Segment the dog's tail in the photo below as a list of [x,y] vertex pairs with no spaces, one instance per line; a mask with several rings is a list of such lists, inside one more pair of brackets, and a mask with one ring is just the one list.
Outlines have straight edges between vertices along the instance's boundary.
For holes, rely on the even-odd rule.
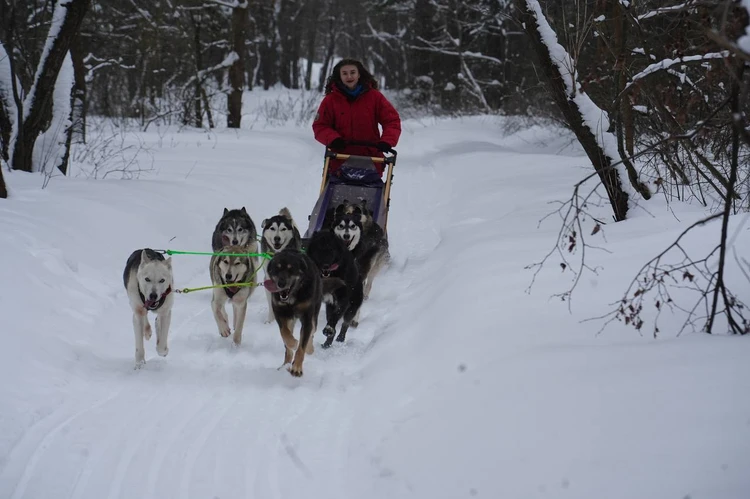
[[337,277],[328,277],[322,279],[323,294],[329,294],[341,287],[345,286],[347,284],[343,280]]

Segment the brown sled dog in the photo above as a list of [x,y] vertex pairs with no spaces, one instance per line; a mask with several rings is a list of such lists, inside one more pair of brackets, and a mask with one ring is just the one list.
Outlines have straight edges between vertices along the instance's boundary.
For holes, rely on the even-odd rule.
[[[314,353],[313,339],[324,294],[343,285],[341,279],[323,279],[315,263],[307,255],[295,250],[284,250],[275,254],[268,264],[268,278],[264,284],[271,293],[273,313],[280,330],[280,334],[285,346],[284,365],[291,363],[288,369],[292,376],[303,376],[303,364],[305,355]],[[301,323],[299,341],[294,338],[293,332],[298,318]]]

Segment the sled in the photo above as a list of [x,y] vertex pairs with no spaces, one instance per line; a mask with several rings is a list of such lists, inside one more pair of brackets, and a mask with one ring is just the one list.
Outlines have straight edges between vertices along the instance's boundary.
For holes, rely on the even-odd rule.
[[[391,148],[384,158],[378,157],[343,154],[326,149],[321,186],[318,199],[309,218],[309,225],[302,239],[302,247],[306,248],[308,240],[313,234],[330,225],[332,221],[335,208],[346,200],[350,203],[360,205],[364,201],[367,209],[372,213],[373,219],[387,234],[388,213],[390,205],[390,194],[397,152]],[[330,159],[343,160],[338,176],[328,176],[328,170]],[[375,167],[375,163],[384,163],[384,182]],[[349,142],[353,145],[376,146],[372,142]]]

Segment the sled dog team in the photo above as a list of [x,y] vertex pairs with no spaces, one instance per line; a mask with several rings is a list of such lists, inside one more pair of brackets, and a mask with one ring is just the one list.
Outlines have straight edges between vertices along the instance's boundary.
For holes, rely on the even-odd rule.
[[[232,338],[236,347],[241,344],[248,301],[255,289],[261,267],[264,272],[264,285],[268,303],[267,324],[276,320],[284,346],[284,364],[293,376],[302,376],[304,356],[314,352],[313,340],[321,307],[325,302],[326,318],[324,348],[330,347],[334,340],[344,342],[349,327],[357,327],[361,304],[369,295],[373,280],[389,259],[388,241],[383,229],[375,222],[365,203],[356,204],[346,201],[328,211],[324,228],[313,234],[303,252],[300,233],[288,209],[284,207],[274,216],[262,221],[260,245],[255,224],[245,208],[224,211],[212,234],[212,250],[223,254],[210,257],[209,271],[213,287],[211,306],[220,336]],[[133,315],[136,369],[145,364],[144,340],[151,339],[152,329],[147,316],[149,311],[155,314],[156,350],[161,357],[168,354],[168,336],[174,299],[171,257],[167,258],[150,248],[135,250],[127,260],[123,278]],[[231,302],[232,314],[231,327],[226,309],[227,302]],[[301,325],[298,340],[293,334],[297,320]],[[269,253],[271,260],[248,254]],[[341,325],[337,336],[336,329],[341,320]]]

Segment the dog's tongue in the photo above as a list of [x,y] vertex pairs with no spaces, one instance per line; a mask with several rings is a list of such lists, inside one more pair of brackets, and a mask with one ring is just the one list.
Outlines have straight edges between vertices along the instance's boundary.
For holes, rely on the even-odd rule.
[[159,300],[146,300],[145,305],[147,309],[153,309],[157,305],[158,301]]
[[280,291],[278,287],[276,285],[271,279],[266,279],[263,284],[266,289],[270,292],[275,293]]

